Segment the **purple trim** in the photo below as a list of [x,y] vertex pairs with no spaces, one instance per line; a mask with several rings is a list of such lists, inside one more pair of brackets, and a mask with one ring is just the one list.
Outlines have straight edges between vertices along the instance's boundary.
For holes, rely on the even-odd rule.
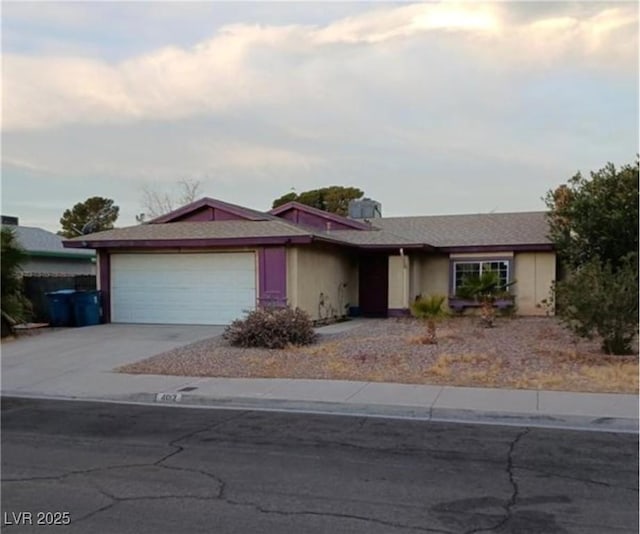
[[287,275],[286,266],[286,251],[285,247],[265,247],[258,250],[259,291],[258,303],[262,306],[285,306],[287,303],[287,296],[286,279]]
[[173,222],[183,222],[188,221],[193,222],[210,221],[214,220],[214,209],[208,206],[196,209],[180,217],[176,217]]
[[110,304],[110,284],[111,280],[110,271],[111,268],[110,255],[107,251],[99,251],[98,254],[100,286],[102,300],[103,320],[104,323],[111,323],[110,311],[111,313]]
[[204,207],[213,208],[236,216],[241,219],[252,220],[268,220],[269,217],[265,214],[261,216],[257,211],[251,210],[238,206],[207,197],[198,200],[162,216],[149,221],[149,224],[153,224],[174,222],[179,219],[187,215]]
[[[439,250],[427,244],[407,244],[385,245],[375,245],[357,244],[347,243],[342,240],[342,244],[354,246],[360,249],[367,250],[374,250],[377,252],[392,252],[397,253],[399,249],[410,249],[431,251],[435,251]],[[316,238],[320,240],[320,237]]]
[[448,253],[479,253],[488,252],[533,251],[554,251],[554,244],[519,244],[517,245],[494,245],[472,246],[437,247],[437,250]]
[[[478,301],[470,299],[465,299],[453,296],[448,297],[448,307],[458,313],[462,313],[465,308],[477,308],[483,305]],[[501,310],[505,310],[514,306],[515,297],[507,298],[502,297],[495,300],[493,306]]]
[[397,308],[391,309],[392,308],[388,309],[388,317],[409,317],[411,314],[409,309],[407,308]]
[[148,239],[85,241],[63,241],[64,246],[70,248],[91,248],[95,249],[104,248],[192,248],[215,247],[230,247],[276,245],[293,244],[308,244],[312,242],[312,236],[278,236],[276,237],[223,238],[181,239],[164,239],[152,240]]
[[[371,230],[371,226],[365,223],[357,221],[331,213],[294,201],[292,201],[271,210],[269,214],[277,216],[281,216],[282,213],[293,210],[321,218],[329,222],[333,222],[351,229],[367,230]],[[299,213],[295,221],[304,223],[305,221],[299,218]],[[323,229],[326,228],[323,224]]]
[[330,231],[353,230],[353,227],[342,222],[336,222],[320,215],[312,214],[296,209],[292,209],[281,214],[280,217],[293,223],[329,232]]

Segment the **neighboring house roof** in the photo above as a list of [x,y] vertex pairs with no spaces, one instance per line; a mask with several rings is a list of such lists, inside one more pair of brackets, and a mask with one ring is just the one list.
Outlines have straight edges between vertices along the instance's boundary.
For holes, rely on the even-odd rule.
[[[315,240],[332,242],[341,245],[363,248],[423,248],[450,251],[494,248],[498,250],[551,250],[553,246],[548,237],[548,225],[544,212],[499,213],[485,214],[381,218],[372,219],[368,224],[318,210],[294,202],[264,213],[208,198],[204,198],[149,223],[82,236],[66,241],[65,246],[76,248],[86,248],[176,246],[218,246],[299,243],[309,243]],[[203,214],[202,209],[211,210],[210,216],[216,219],[215,210],[238,216],[235,220],[201,220],[193,215]],[[302,214],[309,214],[316,218],[320,217],[336,224],[325,228],[315,220],[312,226],[303,222]],[[299,212],[300,216],[292,217],[292,210]]]
[[74,258],[82,260],[91,260],[95,255],[95,251],[91,250],[82,250],[72,251],[64,248],[63,242],[64,238],[53,233],[37,227],[18,226],[8,225],[15,233],[17,240],[25,251],[29,256],[46,257]]

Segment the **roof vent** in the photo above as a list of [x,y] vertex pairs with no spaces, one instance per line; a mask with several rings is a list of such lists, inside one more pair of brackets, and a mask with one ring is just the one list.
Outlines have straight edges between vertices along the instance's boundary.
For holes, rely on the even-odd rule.
[[381,210],[381,204],[374,200],[367,198],[356,200],[351,200],[349,203],[349,217],[353,219],[373,219],[382,217]]

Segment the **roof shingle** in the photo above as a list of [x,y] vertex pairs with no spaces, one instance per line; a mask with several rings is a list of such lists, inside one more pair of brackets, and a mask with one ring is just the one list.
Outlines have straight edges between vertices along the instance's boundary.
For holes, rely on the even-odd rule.
[[63,247],[63,238],[53,233],[38,227],[18,226],[9,225],[8,227],[14,230],[17,240],[25,251],[32,254],[37,254],[38,252],[51,254],[55,253],[63,255],[78,256],[82,255],[90,257],[95,255],[94,250],[83,250],[71,251]]
[[518,213],[501,213],[387,218],[375,219],[371,222],[384,231],[400,236],[410,241],[426,243],[436,247],[486,246],[495,245],[544,245],[552,243],[548,237],[549,229],[545,212],[520,212]]
[[232,220],[230,221],[176,222],[163,224],[146,224],[109,230],[70,239],[71,242],[86,241],[141,240],[209,239],[225,239],[261,237],[288,237],[309,235],[309,232],[281,220],[257,221]]

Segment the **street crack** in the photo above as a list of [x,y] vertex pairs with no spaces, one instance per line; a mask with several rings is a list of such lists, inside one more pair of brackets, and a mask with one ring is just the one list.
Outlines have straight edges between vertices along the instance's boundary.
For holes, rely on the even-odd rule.
[[327,517],[332,517],[342,519],[350,519],[362,521],[405,530],[412,530],[422,532],[428,532],[444,534],[453,534],[451,531],[398,523],[370,517],[351,514],[346,514],[327,512],[322,512],[306,510],[292,511],[288,511],[266,508],[256,503],[252,502],[235,501],[230,499],[223,499],[226,503],[237,506],[249,506],[261,513],[268,514],[272,514],[286,516],[309,515]]
[[512,491],[509,499],[503,507],[505,512],[504,517],[497,523],[490,527],[475,528],[465,532],[465,534],[475,534],[481,532],[491,532],[499,529],[509,522],[512,517],[512,511],[517,502],[519,495],[519,487],[514,475],[513,456],[515,448],[522,438],[530,432],[530,428],[526,428],[517,434],[510,444],[507,457],[506,472],[508,476],[509,484],[511,485]]

